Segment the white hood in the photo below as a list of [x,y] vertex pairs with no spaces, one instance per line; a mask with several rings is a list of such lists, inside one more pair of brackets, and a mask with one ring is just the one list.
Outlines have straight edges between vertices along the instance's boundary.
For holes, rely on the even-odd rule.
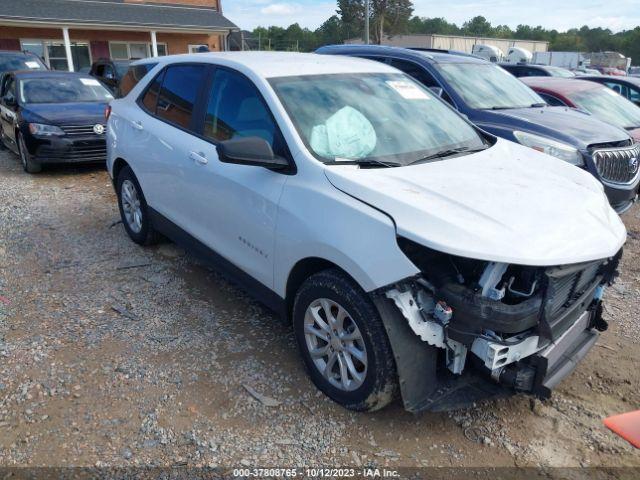
[[610,206],[599,182],[587,172],[562,161],[500,138],[494,147],[479,153],[406,167],[392,168],[361,169],[351,166],[326,166],[326,177],[338,189],[388,214],[393,218],[399,235],[438,251],[474,259],[535,266],[549,266],[576,263],[613,256],[625,242],[626,230],[620,219]]

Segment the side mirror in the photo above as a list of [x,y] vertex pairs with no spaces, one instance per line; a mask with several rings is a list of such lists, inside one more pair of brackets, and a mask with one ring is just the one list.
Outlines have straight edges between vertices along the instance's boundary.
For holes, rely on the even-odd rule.
[[433,86],[428,88],[431,90],[432,94],[433,93],[437,96],[441,98],[444,92],[443,89],[444,88]]
[[6,96],[8,97],[4,97],[3,100],[4,104],[8,107],[16,107],[17,105],[17,101],[15,97],[11,96]]
[[274,170],[281,170],[289,167],[289,162],[284,158],[276,156],[268,142],[260,137],[253,136],[251,137],[240,137],[222,142],[218,145],[218,152],[220,161],[226,163],[263,167]]

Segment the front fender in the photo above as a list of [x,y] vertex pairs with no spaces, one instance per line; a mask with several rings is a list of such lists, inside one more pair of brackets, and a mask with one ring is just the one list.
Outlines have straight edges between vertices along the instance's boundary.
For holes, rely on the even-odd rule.
[[397,243],[395,225],[389,216],[338,190],[329,183],[323,173],[319,172],[315,181],[308,181],[301,175],[289,178],[280,201],[276,234],[274,289],[280,296],[285,297],[287,280],[290,272],[299,261],[308,258],[320,258],[328,261],[343,269],[367,292],[415,275],[420,272],[402,252]]

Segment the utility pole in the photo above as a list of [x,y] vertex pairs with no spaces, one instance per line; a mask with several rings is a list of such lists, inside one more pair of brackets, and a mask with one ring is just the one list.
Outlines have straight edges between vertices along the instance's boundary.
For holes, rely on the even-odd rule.
[[370,0],[365,0],[365,18],[364,20],[365,24],[364,31],[365,29],[364,36],[364,40],[367,45],[370,43],[369,32],[369,28],[370,6]]

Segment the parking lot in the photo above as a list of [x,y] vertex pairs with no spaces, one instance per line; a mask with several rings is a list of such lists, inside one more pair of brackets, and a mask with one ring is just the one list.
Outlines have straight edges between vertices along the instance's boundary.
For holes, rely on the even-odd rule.
[[373,414],[356,414],[338,406],[319,393],[304,373],[290,328],[238,289],[169,242],[145,249],[131,242],[123,230],[109,178],[102,168],[57,168],[38,175],[25,175],[15,156],[0,150],[0,428],[0,465],[5,466],[126,466],[130,465],[247,466],[339,465],[418,466],[640,466],[640,452],[602,427],[605,416],[637,409],[640,404],[639,323],[640,285],[640,207],[636,206],[623,217],[629,232],[619,282],[607,292],[605,317],[610,326],[587,358],[559,388],[551,401],[541,402],[522,396],[483,404],[469,410],[415,416],[404,411],[398,403]]

